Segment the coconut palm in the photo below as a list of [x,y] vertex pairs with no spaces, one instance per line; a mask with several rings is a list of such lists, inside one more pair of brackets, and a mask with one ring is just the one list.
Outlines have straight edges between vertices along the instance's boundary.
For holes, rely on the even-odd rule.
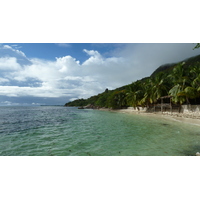
[[192,86],[193,87],[197,90],[196,97],[199,97],[200,95],[200,64],[199,62],[194,66],[192,66],[190,71],[190,75],[192,78],[191,84]]
[[189,86],[187,87],[182,91],[177,94],[178,97],[185,97],[186,101],[186,102],[190,104],[189,99],[195,99],[197,97],[197,93],[198,93],[196,88]]
[[165,76],[163,72],[161,72],[156,75],[156,76],[151,79],[150,79],[152,87],[151,88],[151,93],[153,102],[155,102],[161,97],[167,95],[168,90],[166,82],[167,81]]
[[149,107],[149,105],[153,103],[154,99],[153,101],[152,94],[152,90],[151,92],[152,87],[152,83],[151,79],[147,79],[143,84],[143,90],[144,94],[142,98],[140,99],[139,103],[140,105]]
[[182,104],[186,102],[189,104],[190,104],[189,99],[193,99],[196,98],[197,90],[194,88],[190,86],[184,88],[180,85],[178,84],[174,86],[169,92],[170,95],[174,97],[172,99],[174,103],[178,103]]
[[188,94],[192,92],[188,92],[191,90],[191,88],[185,89],[190,86],[189,83],[190,82],[188,76],[187,77],[188,72],[185,68],[184,70],[184,64],[186,63],[180,63],[173,69],[172,73],[168,76],[169,78],[172,82],[174,86],[169,90],[169,94],[172,96],[172,100],[174,103],[178,103],[183,104],[186,100],[189,104],[188,95]]
[[107,101],[108,107],[115,109],[124,107],[125,105],[126,107],[126,93],[123,89],[122,91],[116,91],[114,92],[109,96]]
[[177,84],[184,85],[185,85],[189,79],[188,77],[188,73],[190,73],[185,69],[184,68],[184,64],[186,63],[182,62],[184,63],[179,63],[179,64],[175,66],[172,72],[173,73],[170,73],[168,77],[172,82],[175,86]]
[[144,94],[143,89],[142,91],[142,86],[141,81],[136,81],[138,82],[134,82],[131,86],[130,85],[126,94],[126,97],[127,103],[129,106],[136,107],[140,105],[140,103],[139,103]]
[[117,103],[118,107],[118,108],[122,108],[122,107],[126,106],[126,101],[125,96],[126,98],[126,93],[123,89],[122,91],[117,92],[115,96],[115,99]]
[[140,102],[142,105],[146,105],[147,107],[151,104],[156,103],[159,98],[168,94],[168,88],[169,86],[167,82],[167,77],[162,71],[155,76],[152,77],[147,80],[146,81],[144,85],[144,89],[145,93],[144,93],[143,97]]

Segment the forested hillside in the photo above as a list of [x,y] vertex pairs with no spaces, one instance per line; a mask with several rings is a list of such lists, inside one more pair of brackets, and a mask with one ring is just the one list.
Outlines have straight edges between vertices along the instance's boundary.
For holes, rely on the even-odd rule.
[[93,96],[87,99],[78,99],[74,101],[66,103],[65,106],[85,106],[89,104],[95,107],[100,107],[111,108],[116,109],[130,106],[135,107],[140,106],[147,107],[157,102],[161,97],[170,95],[172,98],[172,103],[181,105],[185,103],[190,104],[200,104],[200,55],[185,60],[178,63],[166,64],[161,66],[154,71],[151,76],[142,79],[134,82],[128,85],[123,86],[114,90],[110,90],[106,89],[103,93]]

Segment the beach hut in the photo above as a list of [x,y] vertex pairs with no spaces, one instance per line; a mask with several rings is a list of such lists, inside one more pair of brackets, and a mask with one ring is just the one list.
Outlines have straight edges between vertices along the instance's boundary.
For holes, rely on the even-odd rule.
[[170,108],[170,113],[172,113],[172,99],[171,101],[172,97],[173,96],[162,96],[164,97],[160,97],[161,101],[160,108],[161,106],[161,111],[163,114],[163,108],[166,108],[164,109],[169,108]]

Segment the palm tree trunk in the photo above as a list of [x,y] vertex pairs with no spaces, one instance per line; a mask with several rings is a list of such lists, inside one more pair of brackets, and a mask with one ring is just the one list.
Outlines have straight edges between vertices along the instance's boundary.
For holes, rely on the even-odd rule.
[[172,115],[172,106],[171,97],[170,100],[170,112]]

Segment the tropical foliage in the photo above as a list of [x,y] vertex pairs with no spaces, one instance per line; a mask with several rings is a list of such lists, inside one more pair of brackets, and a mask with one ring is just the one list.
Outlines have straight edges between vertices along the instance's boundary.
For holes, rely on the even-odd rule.
[[197,43],[195,47],[193,48],[195,49],[200,48],[200,43]]
[[185,103],[186,104],[200,104],[200,55],[199,55],[175,64],[168,64],[160,67],[153,72],[151,76],[137,81],[130,84],[114,90],[110,90],[106,89],[103,93],[93,96],[88,99],[79,99],[72,102],[66,103],[65,106],[85,106],[91,104],[97,107],[103,107],[116,109],[126,107],[150,106],[156,103],[161,97],[170,95],[172,98],[172,103],[180,105]]

